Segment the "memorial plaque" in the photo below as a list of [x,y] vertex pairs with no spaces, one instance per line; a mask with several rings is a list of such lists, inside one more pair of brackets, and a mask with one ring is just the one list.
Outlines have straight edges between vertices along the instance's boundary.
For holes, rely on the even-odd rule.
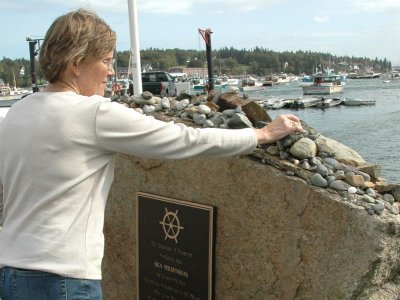
[[213,298],[213,261],[214,227],[215,207],[179,200],[143,193],[138,193],[137,202],[137,224],[136,228],[137,244],[137,274],[138,300],[154,300],[163,299],[176,300],[181,299],[204,300]]

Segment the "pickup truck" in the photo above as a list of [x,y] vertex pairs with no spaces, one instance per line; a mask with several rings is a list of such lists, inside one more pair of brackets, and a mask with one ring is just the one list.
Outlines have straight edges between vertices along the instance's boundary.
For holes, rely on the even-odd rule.
[[142,73],[142,85],[143,91],[148,91],[155,95],[172,96],[170,97],[176,96],[176,89],[173,77],[169,73],[161,71],[151,71]]
[[[142,78],[142,92],[146,91],[150,92],[154,95],[168,96],[173,97],[177,95],[177,89],[174,83],[174,79],[169,73],[161,71],[153,71],[149,72],[144,72],[141,74]],[[119,79],[115,82],[110,81],[107,85],[105,92],[106,97],[111,96],[117,88],[119,96],[124,94],[133,95],[134,91],[133,81],[130,79]]]

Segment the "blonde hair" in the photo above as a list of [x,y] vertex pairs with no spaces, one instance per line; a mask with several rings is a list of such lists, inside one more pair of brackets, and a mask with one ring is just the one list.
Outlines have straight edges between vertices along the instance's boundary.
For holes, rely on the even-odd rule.
[[52,24],[47,32],[40,50],[39,63],[41,69],[47,81],[53,83],[58,80],[61,73],[66,70],[68,64],[81,61],[90,58],[98,59],[103,57],[108,53],[114,51],[116,42],[116,34],[104,20],[99,17],[94,12],[84,9],[78,9],[57,18]]

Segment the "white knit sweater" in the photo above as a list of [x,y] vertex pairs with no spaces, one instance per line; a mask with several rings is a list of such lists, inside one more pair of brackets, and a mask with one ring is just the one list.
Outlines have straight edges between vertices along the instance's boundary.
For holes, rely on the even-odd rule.
[[111,103],[108,99],[98,96],[87,97],[77,95],[73,92],[51,93],[40,92],[31,95],[14,104],[0,125],[0,227],[0,266],[8,266],[45,271],[74,278],[101,279],[101,264],[104,247],[103,231],[104,212],[108,193],[113,178],[114,154],[119,152],[147,158],[179,159],[197,156],[224,156],[248,153],[255,148],[257,141],[254,129],[229,130],[215,129],[196,129],[177,124],[163,122],[140,114],[117,103]]

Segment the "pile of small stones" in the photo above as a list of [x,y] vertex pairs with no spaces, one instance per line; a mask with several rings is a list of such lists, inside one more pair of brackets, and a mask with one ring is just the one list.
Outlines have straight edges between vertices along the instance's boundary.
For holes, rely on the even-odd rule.
[[[332,189],[342,196],[344,200],[365,208],[369,214],[381,215],[385,211],[395,215],[399,215],[400,207],[400,184],[390,184],[380,177],[380,166],[376,164],[368,164],[356,166],[337,160],[333,154],[319,151],[316,141],[321,134],[302,121],[302,125],[305,130],[302,134],[292,134],[274,144],[259,146],[257,157],[264,163],[269,163],[287,171],[288,176],[299,176],[316,187]],[[132,96],[124,95],[116,99],[112,99],[143,114],[150,115],[161,113],[168,116],[188,121],[202,127],[234,129],[243,128],[259,128],[266,125],[270,119],[265,109],[261,104],[257,106],[264,111],[266,118],[258,120],[245,114],[240,103],[234,107],[219,111],[218,100],[219,94],[212,94],[207,96],[201,95],[196,96],[183,94],[175,98],[163,97],[156,97],[148,92],[144,92],[139,96]],[[289,165],[278,162],[288,162],[296,167],[286,167]],[[262,155],[258,154],[262,151]]]

